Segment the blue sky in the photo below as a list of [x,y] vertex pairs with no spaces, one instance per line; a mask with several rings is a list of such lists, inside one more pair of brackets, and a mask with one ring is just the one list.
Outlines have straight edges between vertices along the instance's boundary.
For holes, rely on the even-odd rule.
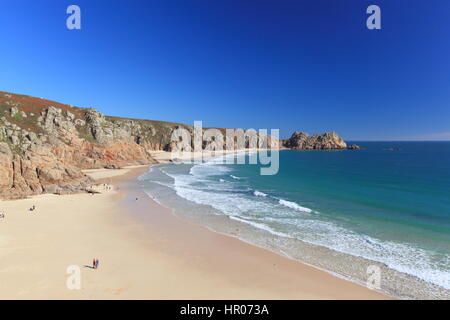
[[[350,140],[430,139],[450,139],[450,2],[441,0],[338,0],[152,0],[146,1],[82,0],[0,0],[0,31],[2,47],[0,51],[0,90],[42,97],[82,107],[94,107],[109,115],[172,121],[193,124],[193,120],[203,120],[204,126],[252,128],[279,128],[284,138],[294,131],[318,132],[335,131]],[[82,12],[82,30],[70,31],[66,28],[66,8],[71,4],[79,5]],[[372,4],[381,6],[382,30],[366,29],[366,8]]]

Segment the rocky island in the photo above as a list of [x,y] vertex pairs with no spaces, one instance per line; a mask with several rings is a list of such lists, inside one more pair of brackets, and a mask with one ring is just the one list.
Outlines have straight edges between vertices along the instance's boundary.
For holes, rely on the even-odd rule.
[[302,132],[294,132],[290,138],[286,140],[282,140],[282,145],[288,148],[298,150],[323,150],[346,149],[359,149],[360,147],[354,144],[348,146],[343,139],[338,136],[336,132],[331,132],[325,133],[321,135],[317,134],[313,135],[312,136],[306,133]]

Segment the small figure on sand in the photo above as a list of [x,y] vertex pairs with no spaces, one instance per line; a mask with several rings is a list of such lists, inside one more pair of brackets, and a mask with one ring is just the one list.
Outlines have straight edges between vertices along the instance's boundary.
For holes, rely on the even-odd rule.
[[1,212],[0,213],[0,218],[3,219],[5,218],[5,214]]
[[99,260],[95,258],[93,260],[93,268],[96,269],[98,268],[99,264]]
[[29,210],[30,211],[34,211],[36,208],[34,204]]

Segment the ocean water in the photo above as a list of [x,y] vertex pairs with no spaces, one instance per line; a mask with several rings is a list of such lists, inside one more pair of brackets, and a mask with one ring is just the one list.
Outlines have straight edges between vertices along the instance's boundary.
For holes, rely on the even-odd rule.
[[[280,170],[276,176],[260,176],[260,165],[241,164],[225,165],[220,157],[201,164],[176,164],[156,166],[139,178],[139,183],[149,196],[166,206],[173,208],[176,213],[216,231],[238,237],[243,240],[301,261],[363,285],[369,277],[368,267],[375,265],[380,269],[380,291],[400,298],[450,298],[450,142],[359,142],[363,150],[317,151],[280,151]],[[249,157],[243,153],[227,157]]]

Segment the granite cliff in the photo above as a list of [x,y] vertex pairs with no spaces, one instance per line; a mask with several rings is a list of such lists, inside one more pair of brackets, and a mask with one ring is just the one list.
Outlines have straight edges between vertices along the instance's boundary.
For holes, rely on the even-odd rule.
[[328,132],[321,135],[317,134],[313,135],[312,136],[306,133],[302,132],[294,132],[290,138],[286,140],[282,140],[282,145],[287,148],[291,149],[300,150],[324,150],[347,149],[360,149],[360,147],[354,144],[348,146],[345,141],[334,132]]
[[[86,189],[93,181],[81,171],[85,169],[100,168],[115,168],[128,165],[148,164],[157,163],[151,156],[151,151],[160,150],[170,151],[175,144],[170,140],[175,129],[184,128],[192,135],[193,127],[188,125],[158,121],[122,118],[106,116],[94,109],[76,107],[44,99],[4,92],[0,92],[0,198],[5,199],[18,198],[43,193],[55,193],[60,194],[78,192]],[[282,146],[294,149],[342,149],[347,147],[344,141],[334,133],[310,136],[304,133],[295,132],[289,140],[280,141],[267,135],[271,146]],[[215,142],[205,142],[201,145],[206,148]],[[217,129],[224,133],[226,129]]]
[[161,149],[170,142],[171,132],[177,124],[155,121],[149,121],[108,117],[93,109],[83,109],[39,98],[0,92],[0,198],[14,198],[43,193],[70,193],[82,190],[92,183],[91,179],[82,173],[82,169],[107,167],[112,168],[129,165],[156,163],[148,151]]

